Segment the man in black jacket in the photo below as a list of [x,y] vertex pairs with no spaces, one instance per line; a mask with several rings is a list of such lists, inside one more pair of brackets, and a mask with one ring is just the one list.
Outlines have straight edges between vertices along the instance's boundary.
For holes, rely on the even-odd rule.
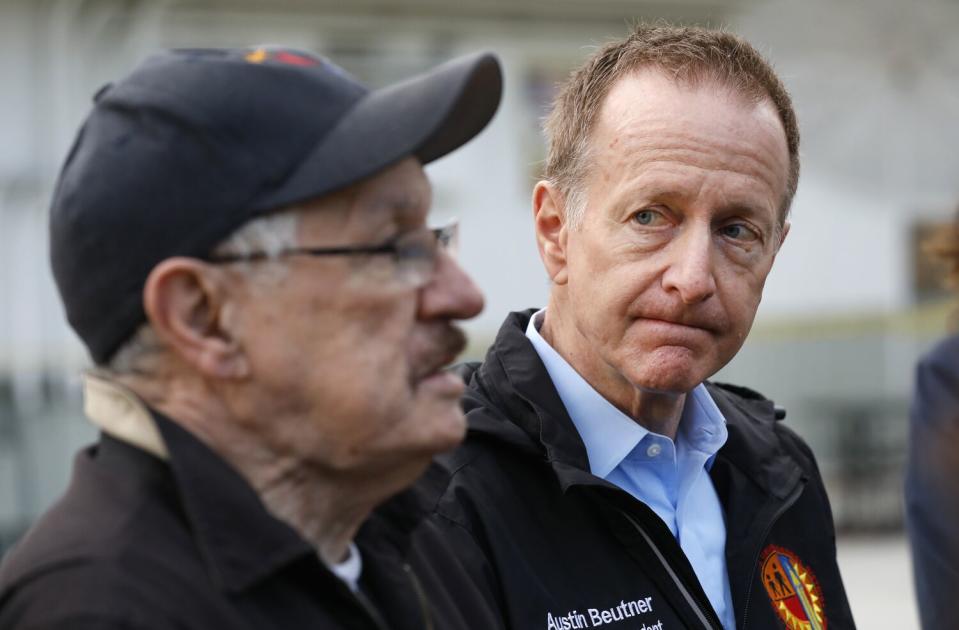
[[788,94],[767,63],[749,44],[730,34],[702,29],[639,25],[626,39],[600,48],[561,88],[545,126],[549,145],[545,176],[532,193],[538,250],[553,284],[546,309],[510,314],[481,366],[465,369],[469,387],[465,401],[470,430],[465,446],[443,460],[451,476],[421,537],[454,543],[503,627],[520,630],[730,628],[850,629],[853,623],[836,562],[832,516],[815,460],[804,442],[778,421],[773,404],[751,390],[706,382],[736,354],[749,332],[767,274],[788,231],[787,214],[798,180],[798,130]]
[[465,345],[455,321],[478,313],[483,298],[445,249],[456,227],[427,228],[431,188],[421,165],[454,150],[484,128],[500,102],[500,64],[490,55],[473,55],[381,91],[371,91],[324,58],[282,48],[170,51],[153,56],[125,79],[100,91],[60,175],[50,218],[52,267],[69,320],[98,365],[85,382],[85,414],[104,431],[99,443],[78,455],[70,489],[7,556],[0,570],[0,629],[158,629],[455,628],[487,623],[485,603],[464,598],[456,558],[442,545],[419,546],[408,537],[424,509],[418,493],[399,493],[424,471],[432,456],[459,443],[465,431],[461,379],[442,370]]

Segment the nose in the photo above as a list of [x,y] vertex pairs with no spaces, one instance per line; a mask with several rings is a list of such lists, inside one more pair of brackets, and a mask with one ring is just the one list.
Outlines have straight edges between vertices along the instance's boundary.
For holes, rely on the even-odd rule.
[[716,293],[716,287],[713,263],[713,247],[711,229],[689,229],[680,238],[673,242],[669,254],[668,266],[662,276],[663,288],[668,292],[676,292],[684,304],[691,305],[706,301]]
[[431,281],[421,289],[421,293],[418,314],[420,319],[469,319],[480,313],[484,305],[484,296],[471,278],[448,253],[442,251],[437,254],[437,266]]

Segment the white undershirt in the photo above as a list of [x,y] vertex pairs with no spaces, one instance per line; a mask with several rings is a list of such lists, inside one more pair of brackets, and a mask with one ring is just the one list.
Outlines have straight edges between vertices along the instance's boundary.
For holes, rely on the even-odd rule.
[[359,551],[352,541],[348,547],[348,556],[344,561],[334,564],[328,566],[332,573],[348,585],[352,592],[357,592],[359,588],[358,583],[362,569],[362,559]]

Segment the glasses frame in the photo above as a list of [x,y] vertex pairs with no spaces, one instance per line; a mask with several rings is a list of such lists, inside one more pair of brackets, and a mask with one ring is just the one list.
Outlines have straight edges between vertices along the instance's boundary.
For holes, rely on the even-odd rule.
[[[243,254],[212,254],[204,258],[207,262],[224,264],[259,261],[290,256],[309,256],[313,257],[332,256],[350,256],[391,255],[397,260],[403,259],[401,246],[410,236],[418,234],[419,229],[402,233],[380,244],[368,245],[350,245],[326,247],[292,247],[273,252],[256,251]],[[436,240],[437,248],[446,250],[457,241],[458,231],[458,220],[452,220],[442,226],[433,228],[427,228]]]

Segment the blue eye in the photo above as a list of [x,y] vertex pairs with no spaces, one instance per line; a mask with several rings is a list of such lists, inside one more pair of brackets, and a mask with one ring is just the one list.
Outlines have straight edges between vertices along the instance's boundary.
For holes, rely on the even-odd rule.
[[743,224],[737,223],[724,226],[720,230],[723,235],[733,239],[745,241],[753,241],[758,239],[758,235],[754,231]]
[[635,221],[642,225],[649,225],[653,223],[657,217],[657,213],[651,210],[644,210],[636,213],[634,216]]

